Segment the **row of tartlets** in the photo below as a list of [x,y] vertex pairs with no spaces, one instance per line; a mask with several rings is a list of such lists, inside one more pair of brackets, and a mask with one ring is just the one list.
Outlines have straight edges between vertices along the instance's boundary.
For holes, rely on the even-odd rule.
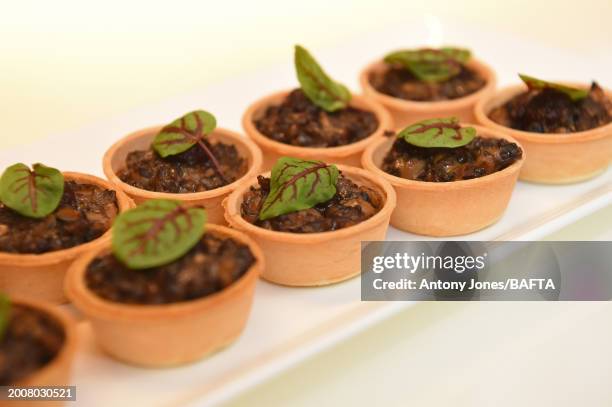
[[[247,138],[217,126],[213,115],[203,110],[191,112],[167,125],[140,130],[115,143],[104,155],[103,170],[109,181],[82,174],[64,172],[42,165],[15,164],[4,171],[0,183],[0,288],[13,300],[0,300],[0,361],[29,358],[20,369],[0,362],[0,383],[59,384],[60,379],[33,380],[54,363],[63,366],[74,350],[73,324],[50,307],[31,302],[32,298],[54,303],[65,302],[65,294],[92,323],[101,348],[120,360],[150,367],[191,362],[230,343],[242,331],[248,316],[258,275],[279,285],[318,286],[345,280],[359,273],[360,241],[383,240],[389,224],[406,231],[435,236],[466,234],[489,226],[504,213],[517,179],[557,183],[583,180],[607,168],[612,157],[612,101],[598,85],[572,87],[521,76],[528,87],[514,87],[495,93],[495,75],[491,69],[471,57],[469,51],[453,48],[396,51],[366,69],[360,79],[366,96],[352,95],[346,87],[330,79],[307,51],[296,46],[295,62],[300,88],[272,95],[253,104],[242,117]],[[39,326],[37,334],[56,338],[52,343],[23,332],[23,321]],[[22,343],[47,345],[45,352],[34,352]]]

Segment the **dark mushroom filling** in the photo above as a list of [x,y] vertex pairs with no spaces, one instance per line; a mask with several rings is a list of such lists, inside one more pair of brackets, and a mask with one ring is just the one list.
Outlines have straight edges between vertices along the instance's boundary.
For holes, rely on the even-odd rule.
[[0,203],[0,252],[23,253],[32,253],[37,254],[70,248],[93,240],[103,235],[111,226],[114,219],[118,212],[118,205],[115,192],[92,184],[84,184],[73,181],[66,181],[62,198],[58,208],[51,214],[41,219],[30,218],[23,216]]
[[440,101],[456,99],[469,95],[483,88],[486,84],[486,80],[476,71],[466,66],[461,66],[460,72],[447,80],[439,82],[428,82],[422,81],[417,78],[408,70],[402,67],[389,65],[388,69],[370,74],[369,80],[372,86],[378,91],[384,94],[397,98],[413,101]]
[[261,117],[254,119],[254,123],[259,132],[271,139],[281,143],[305,147],[333,147],[351,144],[363,139],[375,132],[379,125],[376,115],[371,112],[355,108],[350,106],[334,112],[328,112],[319,107],[309,100],[301,89],[294,89],[279,105],[269,106]]
[[134,304],[167,304],[198,299],[222,290],[238,280],[254,263],[255,259],[247,245],[208,231],[197,244],[185,255],[169,264],[145,270],[131,270],[121,263],[111,254],[96,258],[89,264],[85,277],[87,287],[99,297],[114,302]]
[[211,143],[207,140],[202,140],[218,161],[220,172],[216,169],[213,163],[203,150],[199,148],[192,148],[179,154],[162,158],[153,149],[130,152],[126,159],[125,167],[118,172],[118,177],[124,182],[138,188],[156,192],[177,193],[190,193],[201,192],[221,187],[235,181],[244,175],[248,169],[247,160],[242,157],[235,146],[221,142]]
[[383,160],[382,167],[383,171],[395,176],[411,180],[431,182],[447,182],[477,178],[499,171],[511,165],[522,157],[522,151],[518,145],[503,139],[476,137],[465,146],[454,148],[426,148],[414,146],[401,139],[397,139]]
[[588,130],[608,124],[612,121],[612,101],[597,84],[593,83],[586,98],[573,102],[570,97],[564,93],[551,88],[529,90],[521,93],[500,106],[493,109],[489,114],[490,119],[504,126],[519,130],[537,133],[568,133]]
[[18,305],[13,305],[9,314],[9,320],[3,337],[0,343],[0,385],[6,386],[15,383],[35,372],[53,360],[59,352],[65,341],[65,334],[60,323],[48,316],[34,309]]
[[372,188],[358,185],[346,177],[342,175],[337,179],[336,192],[333,198],[326,202],[317,205],[311,208],[289,213],[264,220],[259,220],[259,214],[263,203],[270,191],[270,179],[262,176],[258,176],[258,186],[251,187],[249,191],[244,195],[241,210],[242,217],[249,222],[263,228],[271,230],[295,233],[311,233],[337,230],[357,224],[373,216],[382,209],[384,202],[383,194]]

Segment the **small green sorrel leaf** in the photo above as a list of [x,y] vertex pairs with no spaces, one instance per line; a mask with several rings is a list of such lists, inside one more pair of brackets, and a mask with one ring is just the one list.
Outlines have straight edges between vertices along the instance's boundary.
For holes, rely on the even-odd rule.
[[294,59],[297,76],[303,91],[310,100],[316,105],[329,112],[332,112],[347,107],[351,99],[351,93],[345,86],[331,79],[324,71],[308,51],[299,45],[296,45]]
[[398,137],[403,139],[410,144],[420,147],[431,148],[439,147],[452,148],[460,147],[465,145],[472,141],[476,135],[476,129],[472,127],[461,127],[457,118],[452,117],[448,118],[442,118],[425,120],[407,127],[398,133]]
[[200,110],[191,112],[174,121],[161,129],[154,140],[152,146],[161,157],[165,157],[179,154],[186,151],[198,143],[205,136],[213,131],[216,127],[216,120],[213,115],[205,111]]
[[438,49],[434,49],[428,48],[412,50],[400,50],[387,55],[383,60],[390,64],[398,64],[409,70],[417,79],[427,82],[439,82],[447,80],[458,74],[461,70],[461,66],[467,62],[470,58],[471,54],[469,50],[450,47],[445,47]]
[[5,331],[8,325],[9,319],[9,315],[11,306],[9,298],[5,295],[0,293],[0,341],[2,340]]
[[202,237],[206,220],[206,213],[203,208],[187,208],[177,201],[167,200],[150,200],[137,207],[121,214],[117,217],[113,225],[112,246],[114,255],[127,266],[132,269],[144,269],[168,264],[186,254]]
[[155,138],[152,144],[153,149],[162,157],[166,157],[179,154],[188,150],[197,144],[201,148],[211,161],[215,170],[223,180],[225,178],[221,170],[220,165],[213,153],[202,140],[216,128],[216,119],[211,113],[201,110],[197,110],[189,113],[174,121],[168,125],[162,128]]
[[565,94],[574,102],[578,101],[587,97],[589,93],[589,89],[582,89],[571,87],[557,83],[542,80],[523,74],[519,74],[519,76],[523,82],[527,85],[529,89],[541,89],[548,88],[556,90]]
[[2,175],[0,179],[0,199],[4,205],[14,210],[22,215],[33,218],[42,218],[53,212],[60,203],[64,189],[64,178],[62,173],[58,170],[38,163],[33,165],[31,170],[26,164],[18,163],[7,168]]
[[309,161],[286,157],[281,157],[276,163],[271,171],[270,192],[262,206],[259,217],[262,220],[297,211],[310,208],[318,204],[329,200],[336,194],[336,187],[339,171],[335,165],[329,165],[319,161]]

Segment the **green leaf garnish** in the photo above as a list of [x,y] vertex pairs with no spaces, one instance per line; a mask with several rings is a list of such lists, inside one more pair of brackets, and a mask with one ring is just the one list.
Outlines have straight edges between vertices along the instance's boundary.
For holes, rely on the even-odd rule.
[[112,246],[114,255],[130,269],[143,269],[165,265],[179,258],[188,252],[202,237],[206,220],[206,213],[203,208],[185,207],[179,201],[165,200],[150,200],[137,207],[119,215],[114,222],[112,236]]
[[0,341],[2,340],[7,327],[8,326],[10,310],[11,306],[9,298],[5,295],[0,293]]
[[216,120],[214,116],[208,112],[199,110],[187,114],[169,124],[161,129],[154,140],[152,146],[161,157],[165,157],[179,154],[186,151],[198,143],[205,136],[213,131],[216,127]]
[[519,74],[519,76],[523,82],[527,85],[529,89],[543,89],[547,88],[556,90],[565,94],[574,102],[578,101],[587,97],[589,93],[589,89],[581,89],[572,87],[557,83],[546,81],[522,74]]
[[53,212],[58,206],[62,198],[64,189],[64,178],[62,173],[58,170],[38,163],[33,165],[31,170],[26,164],[18,163],[7,168],[2,175],[0,179],[0,199],[3,204],[24,216],[32,218],[42,218]]
[[270,192],[263,204],[259,216],[259,220],[264,220],[285,214],[313,207],[318,204],[329,200],[336,194],[336,187],[339,171],[335,165],[329,165],[319,161],[309,161],[286,157],[281,157],[274,166],[271,173]]
[[207,135],[214,131],[216,127],[216,119],[211,113],[201,110],[197,110],[189,113],[174,121],[168,125],[162,128],[153,141],[152,146],[155,151],[162,157],[166,157],[180,154],[188,150],[197,144],[201,148],[211,161],[217,173],[224,179],[219,163],[215,156],[202,140]]
[[296,45],[294,58],[297,77],[303,91],[310,100],[316,105],[329,112],[332,112],[347,107],[351,99],[351,94],[347,87],[339,83],[332,80],[324,71],[308,51],[299,45]]
[[476,135],[476,129],[472,127],[461,127],[456,117],[444,118],[430,119],[419,122],[407,127],[398,133],[398,138],[402,138],[408,143],[419,147],[430,148],[442,147],[447,148],[454,148],[463,146],[471,142]]
[[400,65],[407,69],[418,79],[425,82],[440,82],[445,81],[460,73],[462,65],[468,62],[471,56],[470,50],[451,47],[444,47],[439,49],[434,49],[428,48],[412,50],[401,50],[389,54],[383,59],[387,63]]

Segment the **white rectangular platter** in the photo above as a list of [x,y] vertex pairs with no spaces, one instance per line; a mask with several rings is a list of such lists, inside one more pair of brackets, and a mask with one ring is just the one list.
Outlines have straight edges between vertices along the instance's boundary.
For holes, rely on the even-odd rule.
[[[83,339],[74,372],[74,381],[77,387],[77,406],[210,406],[228,399],[333,344],[411,305],[405,302],[367,303],[360,301],[360,281],[356,279],[324,288],[292,289],[259,282],[252,314],[245,332],[232,346],[198,363],[174,369],[148,370],[120,364],[105,356],[96,346],[89,325],[85,322],[79,323]],[[405,46],[455,44],[468,46],[497,70],[501,86],[516,81],[518,71],[553,79],[589,80],[596,77],[604,86],[612,84],[612,61],[605,55],[583,55],[579,58],[572,54],[486,29],[429,18],[354,39],[340,47],[325,50],[312,49],[328,71],[357,90],[357,76],[360,68],[386,51]],[[215,113],[221,126],[240,130],[240,116],[250,102],[270,92],[295,86],[291,48],[283,64],[248,74],[151,106],[66,134],[57,134],[37,143],[0,152],[0,167],[19,161],[31,163],[41,161],[62,169],[101,174],[101,156],[108,146],[130,131],[168,121],[190,110],[200,107]],[[484,230],[458,239],[485,240],[505,239],[535,240],[612,203],[612,168],[598,177],[585,183],[563,186],[545,186],[519,182],[506,213],[498,223]],[[391,240],[418,240],[422,237],[390,229],[387,238]]]

